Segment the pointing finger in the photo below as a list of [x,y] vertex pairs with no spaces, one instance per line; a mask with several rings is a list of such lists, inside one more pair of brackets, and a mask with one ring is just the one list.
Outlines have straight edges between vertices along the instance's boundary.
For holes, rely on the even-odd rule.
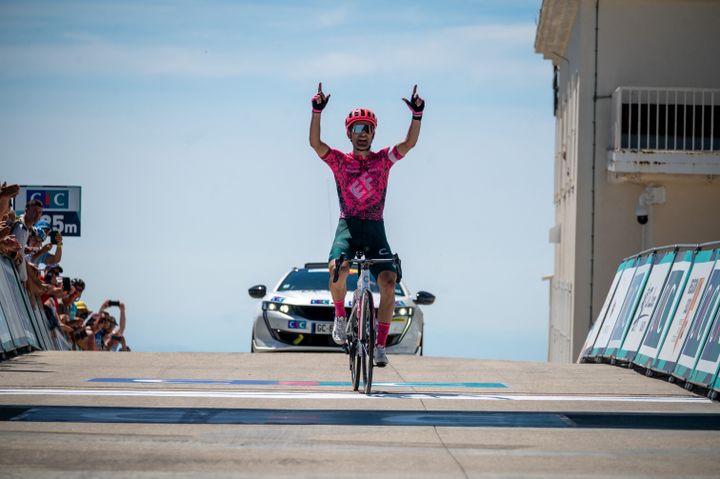
[[416,83],[413,88],[412,96],[415,96],[416,95],[417,85]]
[[323,83],[319,82],[318,87],[318,93],[321,93],[322,91],[322,84]]

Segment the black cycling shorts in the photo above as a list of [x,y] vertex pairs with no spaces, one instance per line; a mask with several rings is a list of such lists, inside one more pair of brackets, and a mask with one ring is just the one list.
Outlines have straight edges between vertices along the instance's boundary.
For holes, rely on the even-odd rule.
[[[383,221],[369,220],[354,218],[340,218],[328,261],[336,260],[343,252],[348,259],[355,257],[356,252],[363,251],[367,259],[391,259],[393,254],[387,240]],[[395,264],[388,262],[373,265],[370,269],[376,279],[381,271],[389,271],[396,272]]]

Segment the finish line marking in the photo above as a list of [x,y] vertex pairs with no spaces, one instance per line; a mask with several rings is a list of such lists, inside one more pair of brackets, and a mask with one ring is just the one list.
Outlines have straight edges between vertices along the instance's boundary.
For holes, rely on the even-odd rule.
[[167,390],[109,389],[51,389],[29,388],[2,388],[0,392],[0,396],[94,396],[117,397],[169,397],[214,398],[273,399],[422,399],[497,401],[569,401],[592,402],[632,402],[655,403],[694,403],[707,404],[713,402],[708,398],[693,396],[631,396],[547,395],[514,394],[496,395],[437,393],[400,393],[376,392],[369,396],[350,391],[344,393],[300,392],[244,391],[213,391]]
[[[343,381],[292,381],[270,380],[216,380],[194,379],[162,379],[140,378],[91,378],[86,382],[115,383],[158,384],[216,385],[240,385],[263,386],[296,386],[319,387],[349,387],[352,383]],[[373,387],[440,387],[463,388],[487,388],[492,389],[508,387],[503,383],[461,382],[374,382]]]

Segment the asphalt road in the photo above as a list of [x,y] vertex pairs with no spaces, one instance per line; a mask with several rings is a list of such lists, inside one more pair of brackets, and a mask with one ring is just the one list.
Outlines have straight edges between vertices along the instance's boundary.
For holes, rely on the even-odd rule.
[[205,477],[327,477],[350,476],[403,477],[720,477],[720,405],[664,381],[609,365],[569,365],[402,356],[391,356],[391,366],[376,370],[375,393],[369,397],[351,391],[345,355],[337,354],[253,354],[88,353],[40,352],[0,362],[0,477]]

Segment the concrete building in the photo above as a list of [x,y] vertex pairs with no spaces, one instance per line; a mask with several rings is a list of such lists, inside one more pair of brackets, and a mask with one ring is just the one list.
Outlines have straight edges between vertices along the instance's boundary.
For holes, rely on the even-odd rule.
[[555,225],[550,228],[550,241],[555,243],[554,273],[550,280],[549,362],[575,362],[588,331],[601,308],[620,259],[651,247],[679,243],[699,243],[720,240],[720,0],[543,0],[534,48],[553,64],[556,128],[554,205]]

